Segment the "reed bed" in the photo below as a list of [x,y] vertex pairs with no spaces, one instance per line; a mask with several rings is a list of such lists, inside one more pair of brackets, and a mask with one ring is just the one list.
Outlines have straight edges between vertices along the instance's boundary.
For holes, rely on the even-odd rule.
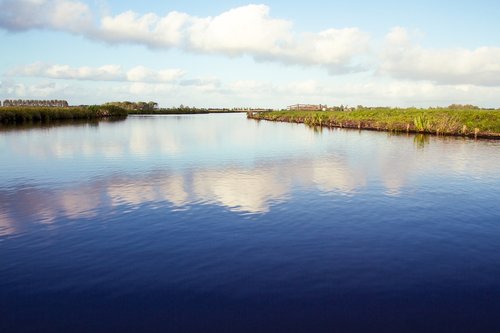
[[494,138],[500,139],[500,110],[468,109],[457,110],[446,108],[419,109],[415,108],[360,108],[355,110],[345,111],[280,111],[256,113],[248,113],[248,118],[252,119],[301,123],[313,126],[317,126],[364,129],[399,132],[425,133],[443,135],[453,135]]
[[28,106],[16,107],[0,107],[0,124],[19,124],[56,121],[63,120],[87,120],[107,118],[123,118],[127,117],[127,112],[125,109],[115,106],[103,105],[97,106],[74,107],[32,107]]

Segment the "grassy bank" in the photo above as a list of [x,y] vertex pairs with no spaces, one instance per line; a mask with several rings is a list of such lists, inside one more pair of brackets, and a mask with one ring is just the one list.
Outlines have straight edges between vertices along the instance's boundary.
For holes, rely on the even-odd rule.
[[127,111],[124,109],[116,106],[103,105],[99,106],[73,107],[3,107],[0,108],[0,124],[15,124],[36,123],[40,122],[44,123],[52,121],[69,120],[89,120],[107,118],[123,118],[127,117]]
[[427,133],[442,135],[454,135],[493,138],[500,138],[500,110],[459,109],[441,108],[420,109],[412,108],[405,109],[393,108],[360,108],[350,111],[320,111],[316,112],[306,111],[283,111],[256,113],[248,113],[248,118],[276,121],[303,123],[313,126],[338,127],[389,131],[400,132]]

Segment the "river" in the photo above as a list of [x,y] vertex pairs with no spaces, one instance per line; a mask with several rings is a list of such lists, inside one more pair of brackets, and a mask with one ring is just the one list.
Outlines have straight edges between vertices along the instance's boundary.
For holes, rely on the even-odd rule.
[[500,326],[500,142],[450,137],[399,135],[382,132],[310,128],[305,125],[248,120],[243,113],[218,115],[132,116],[123,121],[0,131],[0,332],[8,332],[386,332],[498,332]]

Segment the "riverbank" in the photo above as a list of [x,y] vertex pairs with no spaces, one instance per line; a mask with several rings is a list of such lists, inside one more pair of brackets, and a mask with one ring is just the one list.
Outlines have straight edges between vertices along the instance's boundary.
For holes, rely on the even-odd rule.
[[94,106],[70,107],[38,107],[26,106],[4,107],[0,107],[0,124],[11,125],[17,125],[31,123],[46,123],[51,121],[72,120],[92,120],[114,118],[126,118],[128,114],[126,110],[119,107],[106,105]]
[[404,109],[396,108],[359,108],[351,111],[279,111],[254,113],[248,112],[246,116],[250,119],[302,123],[312,126],[347,128],[399,132],[420,133],[500,139],[500,110],[463,109],[457,110],[446,108],[417,109],[413,108]]

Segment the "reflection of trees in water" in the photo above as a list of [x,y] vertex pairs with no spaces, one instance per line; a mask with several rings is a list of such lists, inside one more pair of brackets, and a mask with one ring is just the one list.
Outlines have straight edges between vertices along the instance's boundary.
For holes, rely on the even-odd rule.
[[87,127],[85,126],[94,127],[98,127],[100,123],[107,123],[122,122],[127,118],[106,118],[97,120],[95,119],[84,119],[62,120],[37,121],[33,122],[26,122],[10,124],[0,124],[0,132],[4,132],[24,130],[32,130],[47,129],[59,127]]
[[423,149],[425,146],[425,145],[429,144],[430,140],[430,136],[425,134],[416,134],[414,137],[414,142],[415,146],[419,149]]
[[311,129],[312,129],[315,134],[321,134],[323,131],[324,127],[320,126],[316,126],[310,125],[312,126],[307,126]]

